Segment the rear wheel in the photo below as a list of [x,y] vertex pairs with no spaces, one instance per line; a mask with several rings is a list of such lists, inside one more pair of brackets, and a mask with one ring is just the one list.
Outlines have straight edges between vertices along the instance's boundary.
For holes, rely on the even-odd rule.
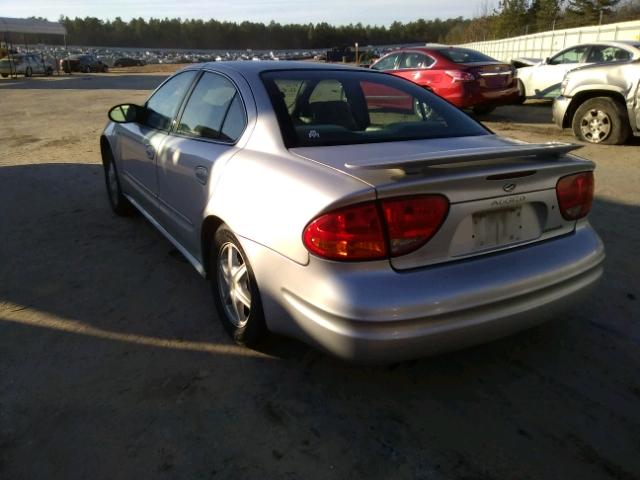
[[235,236],[227,226],[223,225],[217,231],[214,237],[209,266],[209,273],[217,312],[224,327],[237,344],[252,347],[258,344],[267,334],[260,296],[254,274],[245,252]]
[[5,73],[1,74],[1,75],[3,78],[7,78],[8,76],[8,74],[3,74]]
[[625,107],[620,102],[608,97],[597,97],[585,101],[576,111],[573,118],[573,130],[576,137],[586,142],[592,143],[613,144],[622,144],[627,140],[630,134],[630,130],[627,112]]
[[135,208],[123,194],[121,188],[117,168],[111,152],[107,151],[104,155],[103,162],[105,173],[105,178],[106,186],[109,202],[113,211],[120,216],[132,216],[135,212]]

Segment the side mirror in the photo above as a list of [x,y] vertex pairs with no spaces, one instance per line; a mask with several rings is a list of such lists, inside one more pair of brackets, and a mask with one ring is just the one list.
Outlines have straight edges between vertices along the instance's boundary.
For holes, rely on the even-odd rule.
[[549,64],[550,62],[550,57],[546,57],[543,62],[543,64]]
[[113,107],[109,110],[108,115],[110,120],[116,123],[132,123],[139,122],[143,119],[144,107],[133,104],[121,104]]

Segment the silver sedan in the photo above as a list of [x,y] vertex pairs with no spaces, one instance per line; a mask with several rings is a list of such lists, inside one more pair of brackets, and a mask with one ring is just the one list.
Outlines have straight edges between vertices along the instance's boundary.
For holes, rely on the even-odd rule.
[[162,232],[212,285],[219,318],[237,343],[256,346],[269,331],[295,337],[344,358],[366,362],[388,362],[431,354],[497,338],[553,318],[585,294],[602,275],[603,245],[587,219],[593,196],[593,164],[567,153],[576,147],[568,144],[526,144],[498,137],[441,98],[404,79],[369,70],[296,62],[219,62],[188,67],[166,80],[142,106],[127,104],[115,106],[100,140],[109,200],[116,214],[127,215],[137,210]]

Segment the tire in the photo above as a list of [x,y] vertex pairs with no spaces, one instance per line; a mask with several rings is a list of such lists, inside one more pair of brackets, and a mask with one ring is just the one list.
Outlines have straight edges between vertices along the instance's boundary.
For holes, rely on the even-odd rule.
[[579,139],[589,143],[600,144],[622,144],[630,137],[630,127],[626,107],[611,97],[596,97],[588,100],[581,104],[576,111],[573,117],[572,125],[575,136]]
[[105,181],[107,194],[111,208],[117,215],[126,217],[134,215],[136,211],[135,208],[123,194],[120,183],[117,168],[110,151],[107,151],[104,155],[103,162],[105,173]]
[[25,77],[32,77],[33,73],[31,67],[27,67],[25,71]]
[[8,76],[8,74],[2,74],[0,75],[4,78],[7,78]]
[[50,67],[48,67],[45,72],[46,77],[47,76],[51,76],[53,73],[53,69]]
[[266,337],[267,331],[260,296],[255,277],[247,256],[233,233],[226,225],[222,225],[216,232],[211,250],[209,265],[209,275],[217,313],[225,329],[237,344],[249,347],[255,347]]
[[526,100],[526,92],[525,87],[523,83],[520,79],[517,80],[518,84],[519,96],[517,100],[513,103],[521,106]]
[[88,65],[87,65],[82,69],[83,73],[91,73],[91,67]]
[[476,106],[472,108],[473,112],[478,115],[485,115],[490,113],[497,108],[493,105],[482,105],[480,106]]

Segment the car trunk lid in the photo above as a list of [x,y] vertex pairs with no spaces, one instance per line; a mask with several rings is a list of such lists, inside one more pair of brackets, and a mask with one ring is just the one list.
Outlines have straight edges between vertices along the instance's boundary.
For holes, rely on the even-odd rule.
[[369,184],[376,189],[378,199],[434,193],[446,195],[450,203],[449,213],[441,228],[427,244],[412,253],[391,259],[393,267],[400,270],[413,268],[480,255],[552,238],[572,232],[576,222],[564,220],[559,210],[555,188],[559,178],[570,174],[593,169],[593,163],[565,154],[576,146],[557,144],[530,145],[489,135],[360,145],[296,148],[290,150],[295,154],[343,172]]
[[466,71],[475,75],[480,86],[491,89],[503,88],[511,85],[514,77],[514,71],[511,65],[499,62],[470,63],[461,64]]

